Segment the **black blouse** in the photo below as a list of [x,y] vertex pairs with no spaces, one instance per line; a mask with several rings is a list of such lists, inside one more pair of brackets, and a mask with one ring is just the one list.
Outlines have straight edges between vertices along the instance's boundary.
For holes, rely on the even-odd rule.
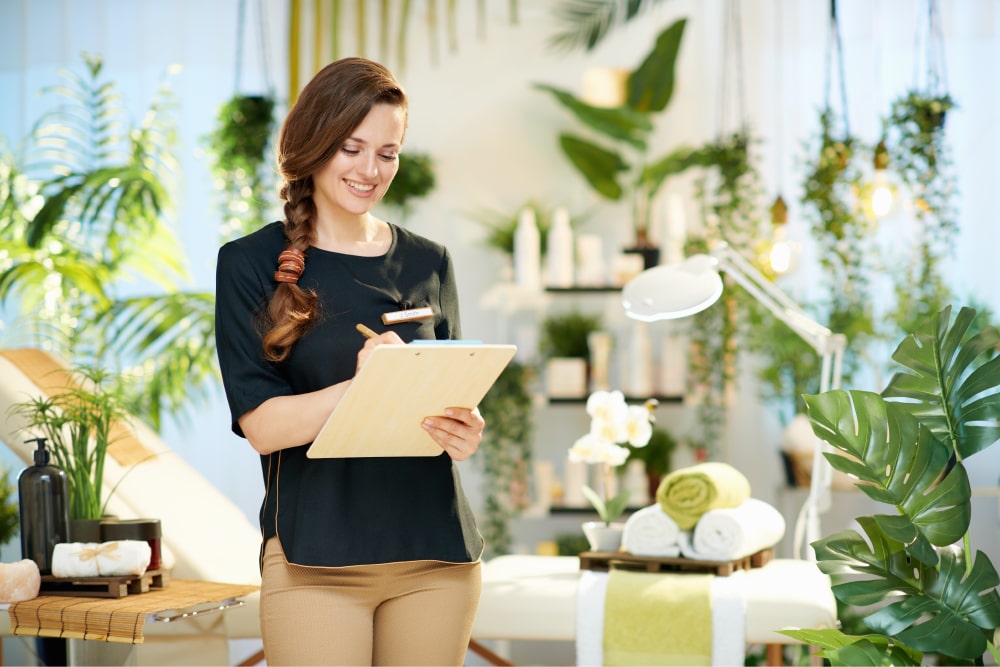
[[[320,304],[320,318],[294,348],[287,360],[277,365],[263,359],[259,317],[277,286],[273,279],[279,253],[286,247],[282,223],[278,222],[224,245],[218,254],[216,296],[216,338],[221,371],[235,433],[243,437],[237,419],[272,397],[315,391],[354,377],[357,353],[365,339],[354,327],[359,322],[381,332],[383,313],[429,306],[434,318],[390,325],[405,342],[417,339],[452,339],[460,337],[457,291],[452,261],[445,247],[391,224],[392,242],[387,253],[377,257],[356,256],[309,248],[299,286],[317,291]],[[446,453],[433,457],[307,459],[307,445],[260,456],[266,492],[259,515],[264,540],[278,535],[288,562],[311,566],[339,566],[420,560],[470,562],[480,559],[484,546],[453,462]],[[384,417],[391,419],[391,407]]]

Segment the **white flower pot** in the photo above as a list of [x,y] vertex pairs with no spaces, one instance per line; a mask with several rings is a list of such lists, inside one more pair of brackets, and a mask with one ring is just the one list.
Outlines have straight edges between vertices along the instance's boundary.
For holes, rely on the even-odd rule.
[[615,552],[621,547],[624,524],[619,522],[608,524],[602,521],[590,521],[582,524],[583,531],[589,542],[591,551],[596,552]]

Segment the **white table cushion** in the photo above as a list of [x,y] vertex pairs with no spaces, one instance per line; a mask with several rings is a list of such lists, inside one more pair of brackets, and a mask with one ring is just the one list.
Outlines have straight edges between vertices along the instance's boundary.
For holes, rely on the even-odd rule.
[[[578,557],[556,556],[509,555],[495,558],[484,563],[482,596],[473,629],[473,637],[478,640],[493,639],[574,641],[576,625],[576,596],[579,577],[579,561]],[[747,643],[797,643],[791,639],[774,631],[790,627],[807,628],[836,628],[836,606],[828,576],[819,571],[815,563],[790,559],[775,559],[764,566],[747,571],[745,579],[746,602],[745,639]]]

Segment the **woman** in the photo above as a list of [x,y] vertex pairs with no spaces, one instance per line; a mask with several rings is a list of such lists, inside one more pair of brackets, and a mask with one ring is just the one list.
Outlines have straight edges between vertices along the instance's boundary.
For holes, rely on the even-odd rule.
[[[443,451],[438,457],[307,459],[305,452],[374,346],[420,339],[448,339],[460,337],[457,291],[451,258],[446,248],[375,217],[371,212],[396,175],[407,122],[407,100],[402,88],[386,67],[362,58],[344,58],[325,67],[304,89],[282,126],[278,154],[285,219],[223,246],[218,254],[216,328],[219,359],[235,432],[244,437],[260,455],[266,488],[260,516],[263,537],[261,623],[267,664],[462,665],[479,597],[482,542],[453,464],[475,453],[485,425],[477,411],[456,408],[426,419],[423,427]],[[383,333],[366,340],[354,327],[360,323]],[[383,314],[410,312],[402,321],[382,325]]]

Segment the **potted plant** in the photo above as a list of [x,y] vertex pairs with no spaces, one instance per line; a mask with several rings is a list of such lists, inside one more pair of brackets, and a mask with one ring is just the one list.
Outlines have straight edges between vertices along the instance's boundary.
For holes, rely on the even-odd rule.
[[668,177],[682,172],[696,163],[697,152],[683,147],[656,159],[649,157],[649,143],[655,130],[654,117],[665,109],[671,100],[674,88],[676,62],[686,22],[682,18],[662,31],[656,40],[653,48],[643,62],[627,76],[625,104],[614,108],[592,106],[565,90],[546,84],[536,84],[538,89],[548,92],[590,130],[614,145],[609,146],[575,134],[563,133],[559,135],[559,144],[566,157],[598,195],[612,201],[628,200],[632,208],[633,247],[626,250],[642,253],[646,267],[656,265],[660,261],[649,235],[649,214],[652,201]]
[[112,443],[115,424],[127,419],[129,415],[121,389],[111,374],[99,368],[82,366],[72,370],[73,384],[46,396],[35,396],[12,406],[12,411],[26,420],[25,430],[35,437],[46,437],[55,464],[67,473],[69,492],[69,508],[71,538],[75,541],[100,542],[100,522],[105,512],[106,500],[103,496],[104,465],[108,447]]
[[993,661],[1000,660],[994,637],[1000,625],[1000,578],[989,558],[971,546],[972,495],[966,461],[1000,441],[1000,331],[994,326],[979,327],[974,309],[964,307],[953,319],[950,305],[901,341],[892,358],[902,368],[880,394],[855,390],[836,390],[805,397],[813,432],[834,449],[825,455],[834,469],[857,477],[857,487],[875,501],[886,504],[889,513],[857,518],[864,535],[852,530],[841,531],[813,543],[819,568],[831,576],[834,595],[844,604],[860,609],[867,634],[849,635],[834,629],[783,631],[790,636],[820,647],[824,658],[836,665],[920,664],[926,653],[940,654],[942,665],[974,660],[980,665],[988,653]]
[[601,552],[618,550],[624,524],[618,522],[630,500],[630,491],[624,488],[612,497],[614,470],[625,462],[630,454],[630,448],[641,448],[646,446],[652,436],[652,411],[656,401],[651,401],[641,406],[629,406],[621,391],[595,391],[587,399],[587,412],[591,417],[590,430],[574,442],[568,455],[570,461],[599,465],[602,478],[602,494],[587,485],[582,486],[582,492],[600,517],[600,522],[584,522],[583,529],[590,543],[592,551]]
[[599,315],[586,314],[574,309],[563,313],[552,313],[543,320],[541,330],[540,352],[545,359],[547,395],[556,398],[582,398],[587,392],[589,348],[588,338],[590,334],[601,329],[602,319]]

